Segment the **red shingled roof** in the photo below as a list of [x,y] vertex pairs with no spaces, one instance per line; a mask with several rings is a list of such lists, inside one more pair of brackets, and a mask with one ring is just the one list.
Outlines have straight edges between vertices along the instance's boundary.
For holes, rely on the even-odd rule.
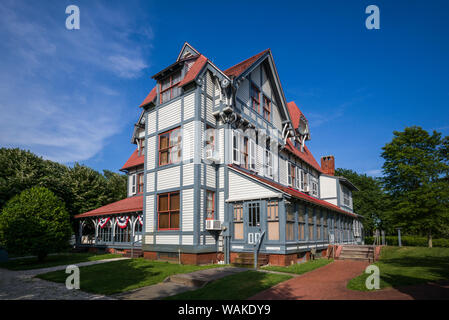
[[286,149],[307,163],[313,167],[318,171],[322,173],[323,172],[321,168],[306,145],[304,145],[304,147],[303,152],[302,152],[296,148],[292,142],[288,138],[287,140]]
[[142,211],[143,209],[143,196],[133,196],[135,197],[130,197],[101,207],[81,214],[73,216],[76,218],[81,218],[86,217],[107,215],[114,214],[133,212]]
[[225,74],[230,77],[237,77],[243,72],[250,67],[253,63],[257,61],[257,59],[267,52],[271,49],[267,49],[263,51],[239,63],[231,67],[224,71]]
[[296,198],[322,207],[348,215],[353,217],[357,217],[357,215],[342,209],[341,208],[326,201],[315,198],[308,195],[290,187],[286,187],[282,185],[243,170],[240,168],[233,165],[227,165],[235,170],[240,172],[249,177],[260,181],[272,187],[290,195]]
[[194,81],[198,74],[202,69],[208,60],[206,57],[200,54],[200,55],[194,63],[183,79],[179,84],[179,86],[182,86],[192,81]]
[[305,118],[304,114],[302,113],[295,103],[295,102],[291,101],[293,102],[288,102],[287,105],[290,116],[292,120],[293,125],[295,129],[299,127],[299,123],[301,115]]
[[130,168],[136,166],[144,164],[144,155],[139,156],[138,153],[138,149],[136,149],[124,165],[120,170],[125,170]]
[[155,99],[157,94],[156,91],[156,85],[150,92],[143,102],[141,104],[139,107],[144,107],[142,106],[146,105],[151,102]]

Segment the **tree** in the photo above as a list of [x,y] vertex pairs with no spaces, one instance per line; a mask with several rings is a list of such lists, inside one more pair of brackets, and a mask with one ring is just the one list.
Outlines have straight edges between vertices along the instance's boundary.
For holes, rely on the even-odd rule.
[[432,235],[444,232],[449,224],[449,186],[447,175],[449,169],[447,152],[449,144],[449,137],[442,139],[441,134],[435,131],[431,134],[417,126],[405,128],[403,132],[393,131],[394,138],[382,148],[382,156],[385,160],[383,167],[384,179],[384,186],[393,199],[391,218],[395,226],[402,227],[408,232],[427,234],[430,248],[432,245]]
[[10,251],[19,254],[26,254],[30,253],[37,256],[40,262],[51,252],[56,252],[61,250],[67,248],[72,232],[67,211],[63,202],[49,190],[43,187],[34,187],[24,191],[18,195],[9,200],[4,207],[0,216],[0,242]]
[[348,169],[337,168],[335,171],[335,176],[343,176],[352,182],[360,191],[353,191],[353,206],[354,212],[364,217],[363,221],[364,229],[370,234],[377,229],[389,230],[389,225],[387,211],[389,199],[387,195],[382,188],[381,181],[376,178],[368,176],[365,174],[360,174],[352,170]]
[[103,174],[106,179],[106,204],[121,200],[127,197],[127,176],[123,174],[119,174],[108,170],[103,170]]

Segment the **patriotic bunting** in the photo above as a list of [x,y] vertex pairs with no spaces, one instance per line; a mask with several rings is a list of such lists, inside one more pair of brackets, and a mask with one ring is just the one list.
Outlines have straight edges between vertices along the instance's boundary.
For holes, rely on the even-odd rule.
[[137,219],[141,226],[142,225],[143,227],[143,220],[142,215],[138,215],[137,218]]
[[109,222],[110,218],[109,217],[107,218],[99,218],[98,221],[100,228],[102,228]]
[[117,224],[121,229],[126,228],[128,224],[129,218],[128,216],[120,216],[116,218]]

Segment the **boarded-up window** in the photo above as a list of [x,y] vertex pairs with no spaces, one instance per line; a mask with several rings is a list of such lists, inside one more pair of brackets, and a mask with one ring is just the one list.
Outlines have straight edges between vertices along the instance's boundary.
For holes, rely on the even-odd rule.
[[301,240],[305,240],[305,209],[303,205],[298,205],[298,239]]
[[321,221],[321,215],[319,211],[317,211],[316,218],[316,240],[321,240],[322,238],[321,230],[322,226]]
[[309,240],[314,240],[313,225],[314,227],[313,214],[313,210],[310,208],[309,207],[307,211],[308,213],[308,226]]
[[327,212],[324,212],[323,215],[323,232],[324,240],[328,240],[329,236],[328,238],[328,217]]
[[243,206],[240,202],[239,204],[234,204],[234,212],[233,216],[234,228],[234,239],[237,239],[242,240],[243,238]]
[[295,217],[294,208],[292,204],[288,204],[287,206],[286,204],[286,240],[289,241],[293,241],[294,239],[294,229]]
[[279,224],[278,205],[278,201],[276,200],[271,200],[267,202],[267,213],[268,235],[268,240],[279,240]]

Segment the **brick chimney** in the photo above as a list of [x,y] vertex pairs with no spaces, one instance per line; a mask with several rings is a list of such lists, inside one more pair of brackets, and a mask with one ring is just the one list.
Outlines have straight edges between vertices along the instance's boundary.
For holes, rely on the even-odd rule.
[[323,156],[325,157],[321,157],[321,167],[324,173],[324,174],[331,175],[333,176],[335,173],[335,161],[334,156]]

